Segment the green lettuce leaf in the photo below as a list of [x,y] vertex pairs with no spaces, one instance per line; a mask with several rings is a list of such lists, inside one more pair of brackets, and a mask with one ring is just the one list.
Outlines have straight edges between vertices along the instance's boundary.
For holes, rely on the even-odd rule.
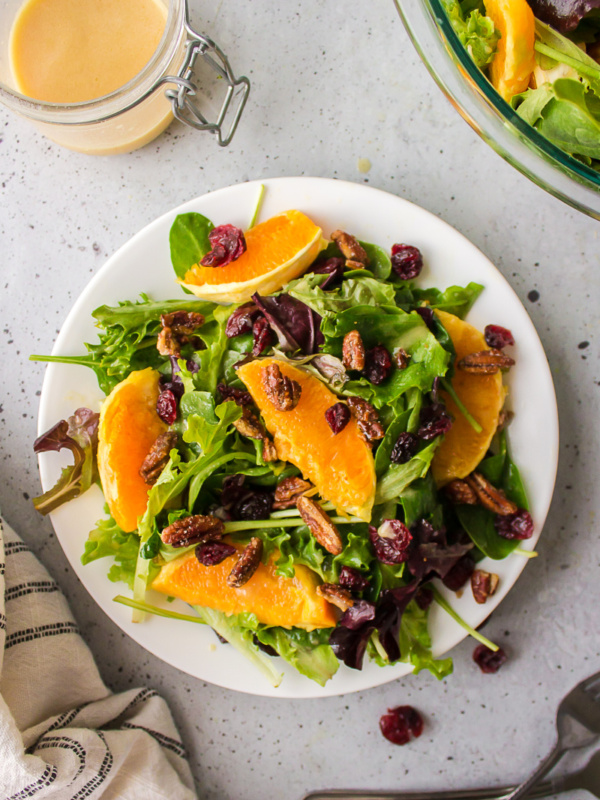
[[[108,576],[112,582],[123,581],[132,589],[134,578],[139,546],[139,537],[134,533],[125,533],[111,516],[107,519],[102,519],[97,522],[95,527],[89,534],[84,546],[84,552],[81,558],[81,564],[86,565],[100,558],[113,557],[114,563],[109,567]],[[105,513],[109,514],[107,504],[105,506]]]
[[430,467],[436,449],[441,442],[442,437],[437,437],[415,455],[411,460],[404,464],[391,464],[377,484],[375,503],[380,504],[390,500],[401,499],[403,492],[417,479],[424,478]]
[[458,37],[471,56],[476,65],[481,69],[485,67],[491,62],[496,51],[500,33],[496,28],[491,18],[482,14],[478,8],[464,12],[459,0],[441,0],[453,28]]
[[320,629],[309,632],[298,628],[284,629],[279,627],[265,628],[261,626],[256,632],[256,636],[262,644],[273,647],[278,654],[296,668],[299,672],[322,686],[336,673],[339,667],[339,662],[328,642],[330,629]]

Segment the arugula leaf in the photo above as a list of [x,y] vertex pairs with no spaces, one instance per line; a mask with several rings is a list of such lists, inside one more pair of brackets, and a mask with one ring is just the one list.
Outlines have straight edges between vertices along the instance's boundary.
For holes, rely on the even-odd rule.
[[98,344],[85,343],[88,354],[76,356],[59,356],[31,355],[29,360],[36,361],[81,365],[89,367],[95,372],[100,389],[107,395],[133,371],[149,367],[157,368],[164,360],[156,349],[157,336],[161,328],[160,316],[181,309],[202,313],[207,321],[212,320],[214,304],[195,299],[153,301],[143,293],[139,302],[125,301],[114,307],[103,305],[93,312],[97,327],[101,329]]
[[404,464],[392,464],[379,480],[377,484],[375,504],[379,504],[395,499],[401,499],[403,493],[412,482],[425,476],[429,469],[435,451],[441,442],[441,437],[437,437],[414,456],[411,460]]
[[183,434],[184,441],[188,443],[197,443],[204,454],[211,454],[221,447],[230,432],[233,422],[242,417],[242,409],[233,402],[229,401],[222,403],[215,407],[214,398],[209,392],[201,392],[195,391],[183,395],[181,402],[184,413],[187,412],[186,422],[187,426]]
[[226,334],[226,323],[232,312],[232,308],[210,304],[212,320],[207,322],[195,333],[205,344],[205,349],[195,351],[193,358],[200,368],[193,376],[194,385],[196,389],[209,392],[215,394],[224,359],[230,342]]
[[439,680],[451,674],[453,670],[452,658],[434,659],[431,650],[431,639],[428,629],[428,609],[422,610],[413,600],[408,606],[402,618],[399,637],[400,650],[402,654],[401,661],[414,665],[414,675],[426,669]]
[[169,239],[171,260],[176,276],[183,280],[188,270],[197,265],[206,254],[212,249],[208,235],[214,227],[213,223],[203,215],[195,212],[190,212],[176,216],[170,230]]

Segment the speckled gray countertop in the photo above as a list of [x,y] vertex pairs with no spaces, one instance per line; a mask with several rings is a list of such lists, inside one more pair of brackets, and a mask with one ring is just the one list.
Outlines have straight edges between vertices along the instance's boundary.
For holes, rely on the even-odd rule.
[[[2,273],[1,322],[0,505],[5,516],[33,548],[63,588],[108,685],[116,691],[146,683],[167,697],[188,748],[201,799],[211,800],[297,799],[310,789],[341,786],[439,789],[517,779],[551,746],[556,702],[577,680],[600,667],[599,634],[598,454],[600,450],[598,344],[600,289],[598,224],[549,196],[509,166],[475,135],[440,93],[409,42],[390,0],[365,3],[300,0],[296,3],[226,0],[206,4],[203,26],[253,81],[251,98],[232,146],[224,150],[202,135],[176,124],[143,150],[124,156],[91,157],[69,152],[40,137],[28,123],[0,109],[0,261]],[[177,672],[132,643],[96,606],[70,570],[48,520],[37,517],[29,499],[40,491],[32,448],[44,365],[27,362],[29,352],[48,352],[73,301],[110,254],[153,218],[198,194],[247,179],[296,175],[326,176],[364,182],[409,199],[444,218],[477,244],[508,278],[537,326],[555,377],[561,424],[561,456],[555,496],[536,558],[487,625],[486,632],[506,649],[511,659],[496,676],[482,675],[471,661],[473,643],[467,640],[453,652],[456,673],[440,683],[428,675],[407,678],[369,691],[337,698],[298,701],[258,698],[216,688]],[[427,721],[424,736],[402,749],[387,743],[378,732],[378,717],[389,707],[409,702],[419,708]],[[372,162],[368,174],[359,172],[359,158]]]

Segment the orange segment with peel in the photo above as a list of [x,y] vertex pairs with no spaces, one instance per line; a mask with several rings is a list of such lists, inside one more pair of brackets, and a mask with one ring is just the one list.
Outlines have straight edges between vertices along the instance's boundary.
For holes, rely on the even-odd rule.
[[[452,385],[460,400],[483,429],[480,433],[476,432],[446,392],[441,392],[445,402],[454,419],[452,427],[437,450],[432,462],[432,473],[438,486],[442,486],[452,480],[466,477],[475,469],[486,453],[496,430],[506,393],[500,372],[492,375],[478,375],[455,368]],[[488,349],[483,334],[473,326],[451,314],[438,310],[436,314],[450,336],[456,351],[456,364],[468,354]]]
[[142,370],[133,372],[113,389],[103,403],[100,414],[97,458],[99,473],[105,498],[111,514],[122,529],[129,533],[137,528],[137,520],[146,510],[149,487],[138,472],[158,435],[167,430],[167,425],[157,416],[156,407],[159,391],[159,373],[150,368]]
[[327,243],[323,237],[321,228],[300,211],[291,210],[268,219],[244,232],[247,248],[239,258],[227,265],[213,268],[197,265],[188,270],[181,284],[198,297],[217,303],[238,303],[247,301],[256,292],[268,294],[278,290],[287,282],[302,275],[325,247]]
[[535,38],[535,19],[532,11],[526,0],[484,0],[486,13],[490,17],[501,34],[496,53],[490,65],[490,78],[493,85],[505,100],[509,101],[515,95],[525,91],[528,87],[531,76],[535,66],[534,48]]
[[[335,626],[337,621],[333,607],[316,593],[318,582],[317,576],[305,566],[295,565],[295,576],[291,578],[277,575],[272,557],[267,564],[260,563],[255,573],[246,584],[239,588],[227,586],[227,577],[236,562],[235,554],[214,566],[203,566],[192,552],[177,558],[165,565],[152,583],[152,588],[166,595],[177,597],[192,605],[199,605],[222,611],[228,615],[249,612],[253,612],[261,623],[288,628],[298,627],[310,630]],[[240,551],[244,546],[233,543]]]
[[[250,362],[238,368],[237,374],[244,383],[260,410],[267,429],[273,436],[278,456],[298,467],[304,477],[315,485],[322,498],[331,502],[338,511],[352,514],[366,521],[370,520],[375,494],[376,475],[372,452],[361,436],[356,421],[352,418],[341,432],[334,434],[326,421],[325,411],[337,402],[338,398],[317,378],[305,371],[280,360],[267,358]],[[302,391],[299,402],[292,410],[279,411],[268,398],[263,381],[263,371],[270,363],[276,363],[284,376],[299,383]]]

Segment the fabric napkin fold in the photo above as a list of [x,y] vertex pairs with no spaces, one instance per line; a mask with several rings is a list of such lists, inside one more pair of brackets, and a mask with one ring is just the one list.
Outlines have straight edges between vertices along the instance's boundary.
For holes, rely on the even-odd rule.
[[193,800],[196,796],[185,751],[165,701],[152,689],[140,688],[113,695],[102,682],[90,651],[81,637],[63,594],[29,548],[6,523],[0,523],[0,797],[8,800],[43,799],[60,800],[90,800],[116,798],[123,800]]

